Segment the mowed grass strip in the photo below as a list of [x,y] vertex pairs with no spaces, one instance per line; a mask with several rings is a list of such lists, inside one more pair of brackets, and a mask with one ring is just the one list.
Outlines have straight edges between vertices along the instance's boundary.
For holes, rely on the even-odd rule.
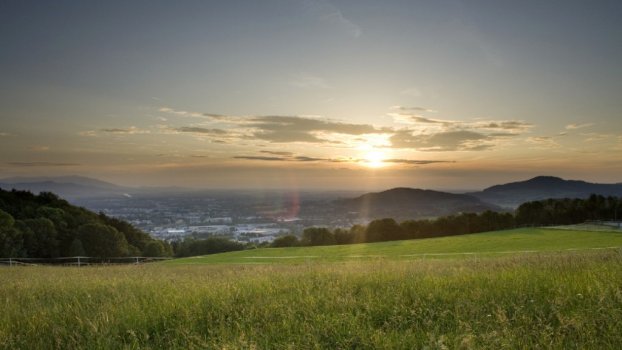
[[436,238],[363,244],[314,247],[265,248],[170,260],[166,264],[204,264],[223,263],[246,264],[279,263],[290,263],[382,259],[404,259],[458,257],[468,257],[533,252],[538,252],[591,249],[614,247],[622,247],[622,232],[602,232],[537,228],[520,229]]
[[286,349],[363,349],[474,348],[493,349],[542,348],[565,349],[622,349],[622,257],[619,250],[600,251],[533,254],[474,260],[465,259],[343,262],[339,263],[248,265],[164,265],[71,268],[53,267],[17,267],[0,269],[0,349]]

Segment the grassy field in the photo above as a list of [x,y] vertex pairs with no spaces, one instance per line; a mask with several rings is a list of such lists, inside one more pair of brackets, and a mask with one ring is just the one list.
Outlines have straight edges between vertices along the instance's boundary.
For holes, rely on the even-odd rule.
[[[595,250],[496,255],[485,259],[348,259],[340,261],[316,260],[295,264],[157,264],[103,267],[17,267],[0,269],[0,349],[351,349],[441,349],[456,348],[515,349],[519,348],[586,349],[621,349],[622,342],[622,249]],[[572,237],[558,236],[557,245],[548,230],[532,232],[535,239],[540,234],[550,240],[547,250],[568,249]],[[529,244],[520,238],[529,232],[509,231],[497,234],[515,238],[516,244],[507,243],[502,249],[527,249]],[[457,251],[469,236],[448,239],[421,241],[425,244],[442,244],[445,249],[452,247]],[[495,234],[470,235],[477,240],[467,250],[501,248],[481,237],[493,238]],[[598,241],[592,236],[592,247],[616,245],[612,240]],[[372,250],[390,253],[389,245],[381,244]]]
[[340,261],[382,259],[403,259],[474,257],[496,256],[514,253],[535,252],[543,252],[612,247],[622,247],[622,232],[604,232],[533,228],[520,229],[429,239],[362,244],[316,247],[269,248],[250,250],[171,260],[167,264],[195,264],[228,263],[243,264],[276,263],[297,263],[313,261]]

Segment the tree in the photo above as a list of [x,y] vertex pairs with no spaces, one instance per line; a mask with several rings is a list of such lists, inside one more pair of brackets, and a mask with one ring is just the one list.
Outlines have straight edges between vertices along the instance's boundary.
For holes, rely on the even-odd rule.
[[53,258],[59,256],[59,243],[57,239],[57,231],[52,221],[46,218],[36,218],[34,219],[27,219],[20,222],[23,226],[22,231],[24,235],[24,246],[29,257]]
[[0,257],[20,257],[24,255],[23,246],[23,239],[20,231],[14,227],[15,221],[11,215],[0,209]]
[[289,247],[298,246],[300,242],[299,242],[298,238],[294,235],[289,234],[289,235],[282,236],[277,238],[272,242],[271,246],[274,247]]
[[366,232],[366,237],[368,242],[373,242],[388,241],[406,239],[407,237],[404,230],[397,223],[394,219],[390,218],[383,218],[385,219],[376,220],[372,221],[367,227]]
[[68,250],[68,256],[74,257],[77,256],[85,256],[86,254],[81,241],[77,238],[72,241],[72,242]]
[[126,256],[128,252],[128,245],[124,236],[113,227],[107,225],[96,223],[82,225],[78,230],[79,234],[79,238],[83,245],[85,253],[89,256],[96,257],[117,257]]
[[164,244],[160,241],[153,240],[147,244],[143,252],[143,255],[147,257],[163,257],[167,255],[167,253]]
[[350,228],[349,233],[351,234],[352,238],[352,243],[362,243],[366,241],[366,227],[358,224],[355,224]]
[[304,245],[313,246],[327,245],[331,245],[336,244],[335,238],[333,234],[326,228],[311,227],[304,229],[302,241]]
[[235,242],[225,238],[213,237],[201,240],[198,240],[190,238],[176,244],[176,248],[175,255],[179,257],[192,256],[220,253],[222,252],[242,250],[245,248],[244,244],[237,242]]
[[333,233],[335,238],[336,244],[342,245],[345,244],[351,244],[355,243],[355,234],[350,230],[343,229],[341,228],[336,228]]

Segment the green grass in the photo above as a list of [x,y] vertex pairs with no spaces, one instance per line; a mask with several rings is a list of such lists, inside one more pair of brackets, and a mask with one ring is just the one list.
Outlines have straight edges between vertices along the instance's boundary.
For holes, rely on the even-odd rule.
[[622,232],[602,232],[533,228],[519,229],[428,239],[386,242],[379,243],[313,247],[275,248],[266,248],[171,260],[166,264],[203,264],[222,263],[231,264],[286,263],[297,263],[315,261],[341,261],[379,259],[409,259],[454,257],[495,256],[502,254],[530,252],[542,252],[613,247],[622,247]]
[[505,256],[488,259],[459,259],[255,265],[164,265],[71,268],[53,267],[17,267],[0,269],[0,349],[368,349],[473,348],[494,349],[541,348],[564,349],[622,349],[622,257],[619,250]]
[[[541,229],[525,229],[434,239],[347,246],[277,249],[262,249],[145,265],[94,267],[0,267],[0,349],[449,349],[535,349],[622,349],[622,249],[590,249],[622,245],[622,233]],[[457,253],[477,251],[478,256],[444,255],[444,259],[421,259],[420,253]],[[266,261],[296,261],[292,264],[239,264],[255,261],[253,256],[273,257]],[[497,253],[522,250],[540,250],[534,253]],[[351,255],[382,256],[377,258],[352,258]],[[299,257],[313,254],[319,258]]]

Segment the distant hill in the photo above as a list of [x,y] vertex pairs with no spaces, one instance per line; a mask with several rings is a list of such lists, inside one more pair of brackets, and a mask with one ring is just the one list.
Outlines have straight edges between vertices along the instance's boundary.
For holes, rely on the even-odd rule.
[[131,189],[95,179],[79,176],[63,176],[61,177],[16,177],[0,179],[0,188],[7,190],[13,189],[30,191],[34,193],[47,192],[52,192],[64,198],[71,199],[91,197],[116,196],[122,196]]
[[488,210],[499,210],[499,207],[483,202],[479,199],[469,195],[410,188],[396,188],[381,192],[365,194],[356,198],[335,200],[333,203],[339,212],[348,212],[363,218],[372,219],[390,217],[397,220],[416,219],[449,215],[461,212],[482,212]]
[[553,198],[585,198],[592,194],[597,194],[605,196],[622,196],[622,184],[600,184],[574,180],[565,180],[559,177],[547,176],[539,176],[525,181],[516,182],[493,186],[485,189],[479,192],[467,193],[470,195],[478,198],[483,201],[507,208],[514,208],[525,202],[529,201]]

